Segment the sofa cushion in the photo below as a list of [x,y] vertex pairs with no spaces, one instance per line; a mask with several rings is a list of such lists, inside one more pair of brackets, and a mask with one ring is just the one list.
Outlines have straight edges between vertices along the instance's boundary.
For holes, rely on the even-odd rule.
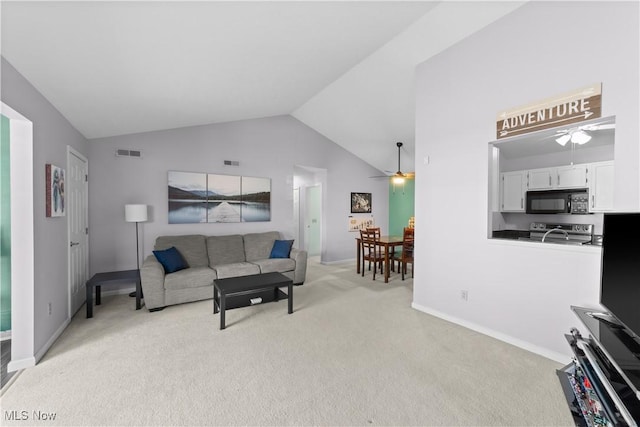
[[172,273],[166,275],[165,278],[164,285],[165,289],[178,290],[188,288],[194,288],[206,286],[210,286],[213,284],[213,280],[217,278],[216,273],[214,270],[208,267],[192,267]]
[[219,265],[245,262],[245,256],[243,239],[241,235],[227,235],[225,236],[210,236],[206,238],[206,243],[209,265],[214,268]]
[[269,258],[289,258],[292,245],[293,245],[293,240],[276,240],[273,245]]
[[280,233],[276,231],[270,231],[272,232],[256,233],[252,233],[244,235],[244,246],[246,257],[246,261],[253,262],[251,261],[265,259],[269,258],[275,240],[280,239]]
[[289,258],[274,258],[272,259],[268,259],[252,261],[252,263],[258,265],[261,273],[276,272],[281,272],[279,273],[295,270],[296,263],[293,259]]
[[260,269],[258,265],[252,263],[245,262],[235,263],[215,266],[215,269],[217,274],[217,278],[221,279],[226,278],[243,276],[256,274],[260,274]]
[[189,267],[188,265],[178,250],[173,246],[165,250],[154,250],[153,253],[156,258],[162,265],[164,269],[165,273],[171,273],[179,271]]
[[205,243],[205,237],[202,235],[180,235],[176,236],[160,236],[156,239],[155,250],[163,250],[175,246],[190,267],[201,267],[209,265],[207,255],[207,251]]

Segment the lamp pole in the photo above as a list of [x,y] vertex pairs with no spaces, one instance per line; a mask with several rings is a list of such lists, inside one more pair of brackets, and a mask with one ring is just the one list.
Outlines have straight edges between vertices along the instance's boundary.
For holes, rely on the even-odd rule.
[[139,237],[138,226],[139,222],[137,221],[135,222],[136,228],[136,250],[137,258],[136,256],[137,264],[137,269],[140,270],[139,257]]
[[[139,228],[138,226],[139,222],[144,222],[148,220],[148,209],[147,205],[141,204],[126,204],[125,207],[125,222],[135,222],[136,230],[136,263],[138,274],[140,270],[139,249]],[[128,294],[133,297],[136,296],[136,291]]]

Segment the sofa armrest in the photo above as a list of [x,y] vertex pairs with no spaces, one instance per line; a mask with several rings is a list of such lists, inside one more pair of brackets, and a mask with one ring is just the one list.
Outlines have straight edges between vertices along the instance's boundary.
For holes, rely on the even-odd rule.
[[161,308],[165,306],[164,293],[165,295],[164,284],[165,274],[163,266],[159,263],[154,255],[149,255],[144,261],[140,271],[142,287],[145,305],[148,309]]
[[299,249],[292,248],[289,257],[295,261],[295,269],[294,274],[293,283],[297,285],[302,284],[305,280],[306,276],[307,262],[307,251]]

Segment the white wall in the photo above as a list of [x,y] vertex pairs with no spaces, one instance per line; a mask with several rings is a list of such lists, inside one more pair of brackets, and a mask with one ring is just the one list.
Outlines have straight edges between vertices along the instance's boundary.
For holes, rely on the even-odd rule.
[[[50,163],[66,168],[68,144],[85,156],[87,152],[87,141],[30,83],[2,57],[1,62],[2,72],[1,89],[3,102],[33,122],[33,193],[34,261],[35,265],[33,294],[34,326],[33,346],[36,358],[40,358],[52,342],[52,338],[61,332],[68,321],[67,221],[66,217],[50,218],[45,217],[45,164]],[[50,302],[52,311],[50,316],[47,309]]]
[[[328,262],[356,258],[355,235],[348,232],[348,216],[350,212],[350,191],[372,192],[375,201],[374,213],[382,225],[388,222],[387,182],[368,178],[380,172],[289,115],[267,118],[209,125],[91,140],[89,153],[90,173],[89,185],[91,273],[116,269],[135,268],[135,228],[133,224],[124,222],[124,205],[128,203],[150,204],[150,221],[141,225],[143,236],[141,250],[146,255],[150,254],[157,236],[191,233],[217,235],[273,230],[278,230],[290,239],[294,234],[293,210],[294,166],[299,165],[327,169],[327,184],[323,189],[326,216],[323,220],[326,236],[322,260]],[[272,185],[271,222],[253,223],[167,224],[167,172],[171,170],[269,177]],[[114,156],[117,148],[143,150],[143,159],[136,159]],[[224,166],[222,160],[238,160],[240,167]]]
[[[414,307],[431,312],[558,360],[567,360],[570,352],[563,336],[571,326],[579,326],[579,320],[570,312],[569,305],[598,305],[600,254],[598,248],[566,249],[518,242],[506,243],[487,239],[487,200],[488,186],[487,143],[495,139],[495,115],[503,109],[528,103],[592,83],[603,82],[602,116],[616,115],[615,161],[616,165],[615,204],[616,210],[636,210],[640,208],[639,156],[639,11],[637,2],[530,2],[502,19],[417,67],[416,176],[417,266],[414,283]],[[459,298],[461,289],[468,290],[468,303]],[[428,166],[422,163],[425,156],[431,158]]]

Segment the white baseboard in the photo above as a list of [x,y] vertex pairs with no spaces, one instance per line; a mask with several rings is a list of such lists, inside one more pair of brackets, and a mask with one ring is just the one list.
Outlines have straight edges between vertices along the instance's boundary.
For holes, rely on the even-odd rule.
[[9,372],[17,371],[35,366],[36,362],[35,357],[30,357],[16,360],[12,360],[8,363],[7,370]]
[[39,362],[61,334],[63,333],[66,328],[70,323],[70,319],[68,317],[54,334],[50,338],[40,350],[36,353],[35,358],[35,363]]
[[7,330],[9,331],[1,331],[0,334],[0,341],[3,341],[11,339],[11,338],[12,337],[11,330]]
[[456,324],[499,340],[555,361],[567,365],[570,361],[570,356],[552,351],[548,349],[541,347],[503,333],[476,324],[438,311],[412,302],[411,307],[417,310]]

